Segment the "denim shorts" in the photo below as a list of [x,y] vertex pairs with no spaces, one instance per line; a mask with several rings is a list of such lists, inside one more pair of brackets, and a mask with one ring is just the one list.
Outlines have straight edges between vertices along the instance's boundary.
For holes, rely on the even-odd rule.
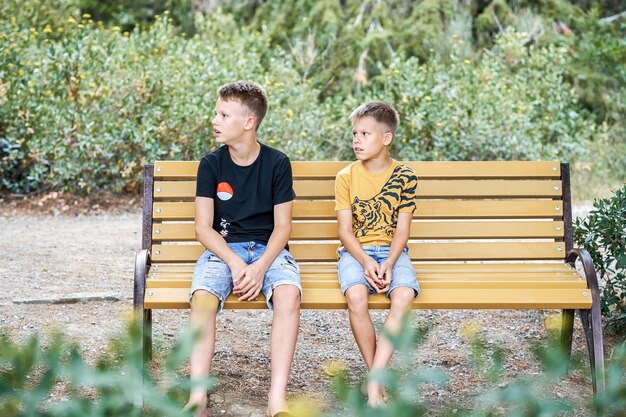
[[[362,284],[368,286],[370,295],[377,293],[371,285],[364,277],[364,270],[361,264],[343,247],[338,250],[339,261],[337,266],[338,270],[338,276],[342,292],[345,296],[346,291],[353,285]],[[416,274],[411,261],[408,255],[408,247],[405,248],[394,265],[392,272],[392,280],[389,289],[386,294],[388,298],[393,290],[399,287],[409,287],[413,289],[415,293],[416,298],[419,293],[420,289],[416,278]],[[384,261],[388,258],[390,246],[363,246],[362,249],[380,265]]]
[[[220,301],[218,313],[222,310],[224,302],[233,290],[233,281],[230,269],[224,261],[209,250],[205,250],[196,263],[189,297],[190,303],[194,292],[198,290],[205,290],[216,296]],[[297,287],[302,297],[302,290],[299,272],[299,267],[293,256],[284,248],[277,256],[267,271],[264,278],[261,291],[264,295],[269,308],[273,310],[272,295],[275,288],[282,285],[293,285]],[[228,243],[230,248],[249,265],[258,260],[265,251],[266,245],[251,241],[247,242]]]

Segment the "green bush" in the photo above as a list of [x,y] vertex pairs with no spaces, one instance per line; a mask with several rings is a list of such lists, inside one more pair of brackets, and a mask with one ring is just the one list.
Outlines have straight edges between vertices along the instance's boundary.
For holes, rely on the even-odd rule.
[[422,393],[429,385],[446,386],[447,375],[436,369],[424,370],[416,367],[409,354],[421,345],[427,332],[423,329],[412,329],[409,320],[405,320],[402,329],[396,337],[390,336],[399,356],[398,365],[387,368],[384,372],[369,375],[384,386],[389,398],[385,406],[372,408],[367,405],[367,398],[362,395],[359,388],[351,386],[345,366],[336,360],[324,369],[331,377],[331,388],[339,405],[333,410],[318,415],[322,417],[410,417],[439,415],[444,416],[483,417],[494,416],[562,416],[573,410],[575,405],[585,415],[621,416],[626,405],[626,345],[617,346],[606,364],[606,390],[581,404],[581,400],[552,394],[553,390],[568,373],[574,370],[589,373],[588,365],[576,358],[572,361],[560,342],[560,324],[553,329],[548,328],[549,338],[547,343],[534,346],[533,351],[544,371],[540,374],[523,374],[510,379],[504,377],[504,354],[509,347],[494,346],[485,341],[486,334],[472,325],[460,330],[466,338],[469,346],[468,358],[475,370],[489,382],[492,387],[477,393],[461,405],[444,400],[434,410]]
[[[128,326],[125,333],[110,340],[108,349],[104,351],[94,364],[87,363],[81,354],[77,345],[68,341],[59,333],[52,335],[44,346],[36,334],[22,344],[16,343],[5,334],[0,332],[0,414],[4,417],[36,417],[135,416],[192,416],[191,412],[181,412],[192,382],[176,375],[182,364],[188,360],[194,338],[190,333],[181,337],[164,362],[158,381],[144,368],[141,353],[140,323],[132,322]],[[214,379],[193,382],[208,388],[214,384]]]
[[626,329],[626,185],[621,189],[616,191],[612,197],[594,201],[593,208],[586,219],[576,218],[574,224],[574,239],[577,246],[588,250],[594,263],[601,286],[601,306],[603,315],[609,319],[608,325],[622,331]]

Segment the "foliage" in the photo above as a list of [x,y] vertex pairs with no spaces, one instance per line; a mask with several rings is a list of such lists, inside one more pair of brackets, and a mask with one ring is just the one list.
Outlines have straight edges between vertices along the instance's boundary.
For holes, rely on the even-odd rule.
[[[588,372],[588,366],[583,365],[583,361],[576,359],[572,362],[560,343],[560,323],[553,329],[547,321],[549,336],[547,344],[536,345],[533,350],[543,369],[542,375],[520,375],[511,380],[504,377],[504,359],[507,348],[490,345],[485,340],[485,334],[475,324],[467,323],[460,329],[469,346],[469,358],[475,370],[487,380],[492,387],[477,393],[470,403],[460,405],[446,401],[435,411],[421,394],[429,384],[445,385],[448,376],[439,371],[416,368],[410,358],[410,352],[420,346],[426,333],[423,329],[412,329],[408,320],[406,320],[398,336],[390,338],[398,350],[396,354],[400,355],[399,365],[388,368],[384,373],[370,375],[384,386],[389,398],[388,402],[382,407],[372,408],[367,405],[367,400],[358,389],[350,386],[347,370],[336,361],[331,364],[331,388],[339,404],[341,411],[335,410],[321,414],[322,417],[345,416],[367,417],[372,416],[399,416],[452,415],[468,417],[484,417],[497,415],[516,416],[560,416],[574,409],[573,398],[562,398],[551,392],[573,370]],[[617,347],[606,364],[606,391],[590,399],[584,405],[589,415],[619,416],[623,412],[626,401],[626,344]]]
[[[140,352],[142,344],[138,321],[128,324],[126,333],[110,341],[108,350],[93,365],[86,362],[76,345],[67,341],[60,333],[54,333],[45,347],[38,336],[34,335],[22,344],[15,343],[5,333],[0,333],[0,415],[5,417],[48,416],[76,417],[93,416],[192,416],[191,412],[182,412],[181,393],[190,391],[190,382],[176,376],[177,370],[188,357],[194,338],[189,334],[181,338],[166,360],[159,383],[155,383],[152,375],[144,369]],[[207,387],[213,384],[213,380],[197,381]],[[51,399],[53,392],[56,396],[64,390],[63,398]]]
[[[178,33],[169,18],[159,18],[149,28],[128,33],[93,22],[90,16],[71,17],[37,28],[16,19],[0,19],[0,38],[12,40],[0,45],[0,187],[16,192],[29,192],[49,188],[88,193],[94,190],[131,191],[139,189],[143,163],[160,159],[198,159],[212,148],[211,116],[218,85],[236,79],[254,79],[266,87],[271,101],[270,111],[260,130],[260,140],[284,151],[294,159],[352,159],[347,115],[359,104],[368,99],[383,99],[395,103],[402,116],[402,126],[394,146],[399,157],[414,159],[513,159],[557,158],[574,161],[594,135],[595,126],[578,113],[574,96],[562,79],[567,56],[562,49],[555,47],[525,49],[521,35],[508,30],[482,58],[468,59],[463,39],[451,31],[446,54],[424,63],[396,54],[388,66],[380,62],[378,74],[350,95],[337,94],[321,100],[322,91],[311,79],[294,52],[271,46],[272,28],[257,32],[238,27],[234,17],[217,12],[209,17],[198,16],[195,23],[197,34],[190,38]],[[466,30],[462,20],[457,21],[460,34]]]
[[574,239],[577,246],[588,250],[592,258],[601,283],[601,305],[603,315],[609,318],[609,324],[620,330],[626,330],[626,185],[622,189],[616,191],[612,197],[594,201],[594,207],[585,219],[577,218],[574,223]]

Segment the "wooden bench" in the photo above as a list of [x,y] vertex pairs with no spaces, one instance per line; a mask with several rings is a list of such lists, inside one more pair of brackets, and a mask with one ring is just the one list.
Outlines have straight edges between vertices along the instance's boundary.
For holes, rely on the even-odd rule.
[[[604,360],[602,328],[597,280],[591,259],[586,251],[573,249],[569,168],[567,164],[549,162],[408,162],[419,177],[417,209],[411,228],[409,247],[422,291],[413,306],[419,309],[563,309],[562,342],[571,351],[574,315],[578,309],[587,342],[595,391],[604,389]],[[194,263],[204,249],[195,239],[194,222],[195,180],[198,162],[167,161],[145,166],[145,176],[142,249],[136,256],[134,304],[144,320],[144,355],[151,356],[151,310],[156,309],[174,309],[189,308],[188,297]],[[303,289],[302,309],[342,309],[347,307],[339,286],[336,273],[337,227],[334,209],[334,177],[348,162],[292,162],[296,197],[293,212],[293,230],[289,248],[300,264]],[[267,308],[263,296],[257,302],[240,302],[232,295],[225,303],[225,308],[249,309]],[[370,307],[376,309],[388,308],[389,302],[383,295],[371,296]],[[584,275],[577,274],[574,264],[577,258],[581,258]]]

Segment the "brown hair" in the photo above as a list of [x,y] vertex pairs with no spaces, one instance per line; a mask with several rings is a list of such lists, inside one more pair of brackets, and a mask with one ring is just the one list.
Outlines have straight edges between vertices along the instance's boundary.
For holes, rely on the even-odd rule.
[[256,119],[256,129],[258,130],[259,127],[266,114],[268,107],[268,99],[265,90],[259,84],[249,81],[238,81],[222,85],[218,90],[218,97],[224,101],[237,100],[249,110],[252,112]]
[[361,105],[350,114],[349,119],[353,121],[360,118],[367,117],[371,117],[379,123],[384,124],[394,136],[399,123],[399,117],[397,112],[391,104],[381,101],[372,101]]

